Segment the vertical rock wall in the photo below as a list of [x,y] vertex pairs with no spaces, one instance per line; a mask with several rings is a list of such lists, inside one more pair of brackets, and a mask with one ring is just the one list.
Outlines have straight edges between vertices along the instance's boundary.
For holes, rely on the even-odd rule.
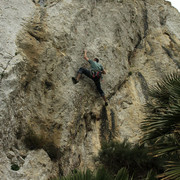
[[[114,139],[120,140],[127,139],[132,142],[137,142],[141,134],[139,126],[144,117],[143,110],[143,104],[148,101],[148,87],[153,84],[167,72],[179,69],[180,32],[178,27],[180,16],[178,12],[163,0],[154,1],[150,0],[142,1],[131,0],[125,1],[111,1],[53,0],[14,1],[10,0],[0,2],[1,6],[0,13],[2,27],[2,37],[0,47],[1,67],[0,65],[1,81],[0,97],[1,99],[0,114],[1,131],[0,129],[2,159],[0,163],[5,179],[35,179],[39,176],[43,179],[47,179],[57,173],[66,174],[75,168],[89,168],[94,169],[97,165],[93,158],[97,155],[103,141],[108,141]],[[98,57],[107,72],[102,81],[102,87],[105,92],[110,105],[106,108],[102,99],[97,92],[92,81],[84,76],[78,84],[73,85],[70,77],[75,76],[79,67],[89,67],[83,58],[83,49],[87,49],[89,58]],[[12,164],[19,164],[20,170],[16,172],[10,170]],[[29,163],[33,172],[26,171]],[[44,150],[30,151],[36,147]],[[36,160],[40,170],[37,172]],[[42,162],[41,155],[45,158]]]
[[0,66],[0,85],[1,87],[0,92],[1,104],[0,108],[1,114],[0,118],[1,128],[0,136],[3,143],[1,143],[1,149],[5,148],[9,149],[9,142],[10,144],[13,140],[15,138],[10,135],[14,133],[14,126],[16,126],[15,113],[16,102],[12,102],[14,98],[18,92],[19,85],[19,81],[17,72],[23,61],[23,57],[17,53],[16,39],[19,32],[23,27],[23,23],[24,24],[29,21],[31,16],[34,14],[35,10],[34,4],[30,0],[29,4],[24,1],[18,1],[13,4],[10,0],[6,1],[2,0],[1,3],[0,10],[1,28],[0,35],[1,33],[0,52],[0,59],[1,57]]

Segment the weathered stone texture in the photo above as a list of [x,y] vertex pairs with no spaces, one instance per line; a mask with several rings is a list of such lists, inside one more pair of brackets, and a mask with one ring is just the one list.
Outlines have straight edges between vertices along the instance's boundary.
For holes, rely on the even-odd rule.
[[[0,131],[0,151],[3,157],[0,162],[1,169],[0,174],[5,179],[47,179],[58,172],[66,174],[75,168],[95,168],[97,162],[94,162],[93,157],[97,155],[103,141],[108,141],[114,139],[121,141],[126,138],[131,142],[137,142],[141,136],[140,123],[144,117],[143,106],[149,99],[148,94],[148,87],[152,85],[166,73],[179,69],[180,63],[180,15],[169,3],[163,0],[149,0],[143,1],[129,0],[125,1],[111,0],[92,1],[72,0],[0,0],[0,22],[1,28],[0,33],[1,37],[0,48],[0,72],[1,76],[0,83],[0,122],[1,126]],[[105,92],[110,105],[106,108],[103,101],[97,92],[92,81],[84,76],[78,84],[73,85],[70,77],[75,76],[79,67],[89,67],[83,58],[83,49],[87,49],[89,58],[97,57],[108,73],[103,77],[102,87]],[[29,136],[40,140],[38,147],[42,150],[30,151],[26,141]],[[16,172],[11,170],[11,164],[17,164],[21,169]],[[46,153],[52,158],[56,155],[56,162],[50,160]]]
[[27,156],[25,161],[21,168],[17,171],[10,170],[10,174],[12,179],[15,180],[31,180],[29,179],[37,180],[42,179],[40,180],[45,180],[54,176],[52,175],[53,169],[53,164],[48,156],[48,154],[43,150],[39,150],[37,151],[30,151]]

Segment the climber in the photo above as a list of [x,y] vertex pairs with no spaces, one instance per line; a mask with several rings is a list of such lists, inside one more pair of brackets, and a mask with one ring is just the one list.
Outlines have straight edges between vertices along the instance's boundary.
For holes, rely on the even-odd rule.
[[105,102],[105,106],[109,105],[108,104],[104,93],[102,89],[101,90],[101,85],[100,81],[102,76],[102,74],[106,74],[106,73],[103,67],[99,62],[99,59],[98,58],[94,58],[94,60],[90,60],[87,56],[87,52],[85,49],[84,55],[84,59],[88,62],[90,63],[91,68],[92,69],[88,70],[85,68],[81,67],[79,70],[76,78],[74,77],[72,77],[72,80],[74,84],[78,83],[83,73],[85,75],[94,81],[95,84],[98,91],[102,97]]

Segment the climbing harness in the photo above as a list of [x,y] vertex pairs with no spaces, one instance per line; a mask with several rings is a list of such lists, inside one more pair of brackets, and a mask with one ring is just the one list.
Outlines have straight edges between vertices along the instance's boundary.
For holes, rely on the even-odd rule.
[[98,71],[91,70],[91,74],[93,78],[98,77],[96,78],[101,78],[101,73],[102,72]]

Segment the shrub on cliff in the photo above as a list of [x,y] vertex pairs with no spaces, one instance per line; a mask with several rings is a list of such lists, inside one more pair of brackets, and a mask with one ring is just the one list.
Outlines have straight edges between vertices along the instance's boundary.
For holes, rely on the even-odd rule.
[[161,158],[155,158],[150,155],[148,155],[148,149],[143,146],[135,145],[133,145],[125,140],[123,143],[117,142],[111,141],[113,142],[103,144],[101,151],[99,153],[99,159],[106,169],[108,169],[112,174],[116,174],[120,168],[124,167],[127,168],[131,176],[133,175],[134,178],[144,178],[151,169],[155,172],[160,172],[162,171],[163,159]]
[[[129,174],[126,168],[124,168],[120,169],[115,177],[114,177],[104,168],[98,168],[97,172],[93,173],[92,173],[89,169],[85,171],[73,171],[73,173],[65,177],[62,177],[59,179],[64,180],[130,180]],[[58,180],[57,178],[56,180]]]

